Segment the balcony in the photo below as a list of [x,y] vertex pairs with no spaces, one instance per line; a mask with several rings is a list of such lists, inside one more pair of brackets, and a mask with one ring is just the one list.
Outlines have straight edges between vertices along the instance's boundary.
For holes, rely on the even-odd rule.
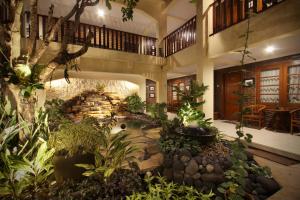
[[167,57],[184,49],[196,43],[196,16],[189,20],[183,25],[174,31],[164,38],[164,44],[165,54],[164,52],[165,57]]
[[[156,43],[157,39],[152,37],[144,36],[132,33],[111,29],[104,26],[100,27],[98,26],[81,23],[76,33],[74,34],[72,44],[82,45],[86,39],[89,31],[93,33],[93,37],[91,41],[91,47],[106,49],[139,54],[144,55],[156,56]],[[48,16],[38,15],[38,32],[37,36],[41,39],[45,38],[46,30],[46,25]],[[30,17],[30,13],[26,12],[24,16],[22,30],[22,37],[28,38],[30,34],[30,26],[29,21]],[[62,25],[60,29],[55,36],[53,42],[61,42],[64,35],[65,30],[70,28],[74,23],[73,21],[69,21],[64,25]],[[53,19],[57,21],[59,19],[55,18]]]
[[264,11],[284,1],[285,0],[217,0],[212,4],[213,10],[213,33],[211,34],[215,34],[230,27],[231,26],[241,22],[248,18],[248,10],[252,11],[255,13],[259,13]]

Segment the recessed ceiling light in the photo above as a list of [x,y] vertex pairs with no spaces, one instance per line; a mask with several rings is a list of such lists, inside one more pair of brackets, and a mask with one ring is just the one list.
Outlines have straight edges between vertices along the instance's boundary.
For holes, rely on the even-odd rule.
[[275,47],[273,46],[269,46],[265,48],[265,52],[268,53],[273,53],[275,49]]
[[105,16],[105,13],[103,9],[99,9],[98,12],[98,16],[103,17]]

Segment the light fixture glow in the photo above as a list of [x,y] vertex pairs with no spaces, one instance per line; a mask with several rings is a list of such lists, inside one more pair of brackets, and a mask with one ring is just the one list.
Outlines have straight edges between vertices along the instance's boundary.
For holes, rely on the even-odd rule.
[[99,9],[98,12],[98,16],[103,17],[105,16],[105,13],[103,9]]
[[268,53],[273,53],[275,51],[275,47],[273,46],[269,46],[265,48],[265,52]]

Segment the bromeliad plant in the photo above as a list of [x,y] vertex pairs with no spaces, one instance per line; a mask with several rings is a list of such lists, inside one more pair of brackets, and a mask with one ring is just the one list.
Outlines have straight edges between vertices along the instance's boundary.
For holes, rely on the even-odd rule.
[[98,147],[95,153],[95,161],[96,159],[95,165],[83,164],[76,164],[76,166],[81,167],[87,170],[82,174],[85,176],[91,176],[99,173],[103,174],[104,178],[106,179],[112,175],[117,169],[124,167],[136,158],[132,155],[138,150],[135,146],[132,146],[131,142],[128,138],[129,134],[123,131],[116,134],[111,134],[111,129],[115,123],[115,118],[110,123],[102,125],[99,129],[99,134],[101,134],[101,143]]

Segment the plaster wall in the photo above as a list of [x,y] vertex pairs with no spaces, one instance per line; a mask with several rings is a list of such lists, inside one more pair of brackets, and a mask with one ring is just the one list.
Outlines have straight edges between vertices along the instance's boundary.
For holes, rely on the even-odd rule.
[[[80,69],[80,72],[76,72],[70,71],[70,78],[77,78],[91,79],[104,80],[125,80],[139,85],[139,94],[143,100],[146,100],[146,83],[145,79],[155,80],[160,88],[158,94],[157,92],[158,102],[166,102],[166,90],[164,91],[163,87],[166,88],[166,76],[164,76],[164,71],[163,67],[165,64],[165,59],[160,57],[141,55],[137,54],[103,49],[90,47],[85,54],[76,60],[77,63]],[[45,64],[49,62],[59,50],[60,44],[52,41],[49,48],[40,61],[41,64]],[[54,74],[53,79],[58,79],[63,78],[63,72],[64,66],[61,66]],[[69,52],[76,51],[81,47],[77,45],[69,45]]]

